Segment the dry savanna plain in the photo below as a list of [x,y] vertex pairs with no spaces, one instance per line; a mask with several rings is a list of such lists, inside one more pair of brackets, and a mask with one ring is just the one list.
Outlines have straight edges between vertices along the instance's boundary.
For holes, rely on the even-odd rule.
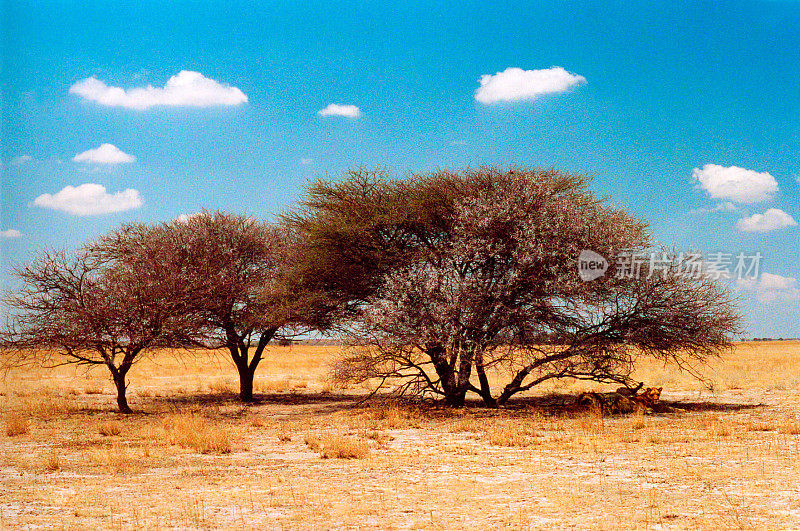
[[461,410],[447,410],[435,404],[376,399],[359,403],[369,389],[336,387],[329,379],[329,368],[341,347],[300,345],[270,349],[256,376],[256,403],[246,406],[236,401],[237,377],[231,363],[219,351],[184,355],[164,351],[142,361],[130,373],[129,400],[136,413],[125,416],[117,414],[112,385],[104,368],[15,369],[6,373],[0,383],[3,429],[0,435],[0,528],[113,529],[368,529],[372,528],[481,529],[800,529],[800,341],[744,342],[705,369],[706,384],[661,363],[643,362],[637,376],[649,385],[664,387],[660,404],[645,413],[612,416],[566,408],[581,390],[607,390],[584,382],[559,382],[528,393],[503,410],[488,410],[475,403]]

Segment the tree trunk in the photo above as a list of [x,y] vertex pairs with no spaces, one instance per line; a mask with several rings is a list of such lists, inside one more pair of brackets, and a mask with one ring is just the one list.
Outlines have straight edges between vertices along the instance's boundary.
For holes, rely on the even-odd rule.
[[497,408],[499,403],[492,397],[490,385],[485,370],[483,362],[483,352],[476,352],[475,357],[475,365],[478,376],[480,387],[480,394],[486,406],[490,408]]
[[426,352],[430,358],[439,377],[440,384],[445,398],[445,402],[448,406],[455,407],[463,407],[465,401],[466,387],[460,390],[457,375],[448,361],[445,347],[436,343],[435,345],[426,345]]
[[229,342],[228,347],[239,374],[240,386],[240,400],[244,402],[253,402],[253,384],[255,372],[262,358],[263,351],[276,332],[278,328],[271,328],[265,330],[261,333],[251,360],[249,357],[250,343],[245,343],[240,336],[236,336],[234,331],[228,331]]
[[126,396],[126,385],[125,378],[126,380],[127,369],[119,369],[113,368],[112,373],[114,382],[117,392],[117,401],[119,412],[125,414],[130,414],[132,411],[128,404]]
[[445,389],[445,402],[448,406],[458,408],[462,408],[465,404],[465,398],[467,390],[466,388],[460,390],[457,385],[455,388]]
[[244,402],[253,402],[253,384],[255,371],[255,367],[250,367],[247,363],[246,358],[243,363],[237,363],[237,369],[239,374],[240,384],[240,400]]
[[463,407],[465,402],[465,396],[470,387],[470,379],[474,361],[474,350],[472,345],[464,345],[460,347],[458,363],[459,367],[456,382],[456,387],[453,394],[454,398],[453,406],[458,407]]

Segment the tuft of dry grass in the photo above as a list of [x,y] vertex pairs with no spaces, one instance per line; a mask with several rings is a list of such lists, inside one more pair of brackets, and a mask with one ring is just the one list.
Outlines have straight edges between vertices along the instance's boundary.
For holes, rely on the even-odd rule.
[[[698,417],[697,418],[694,423],[696,427],[702,430],[705,430],[707,436],[719,438],[732,436],[734,429],[733,424],[728,419],[723,419],[717,414],[706,414]],[[691,422],[689,424],[691,427]]]
[[273,424],[273,421],[269,421],[263,417],[254,415],[250,419],[250,426],[256,428],[262,428],[267,427]]
[[785,422],[778,428],[779,433],[783,434],[798,435],[800,434],[800,420],[793,418],[787,418]]
[[646,423],[644,417],[643,411],[639,408],[635,413],[630,419],[628,427],[632,430],[640,430],[646,428]]
[[29,421],[27,417],[20,415],[11,415],[6,421],[6,432],[7,436],[12,437],[22,435],[29,432]]
[[304,437],[305,443],[312,451],[317,452],[320,450],[321,446],[320,436],[313,434],[309,434]]
[[98,428],[99,434],[105,436],[117,436],[121,434],[123,430],[123,426],[122,422],[118,421],[108,421],[100,424]]
[[60,455],[54,451],[47,454],[45,459],[44,466],[45,471],[52,472],[57,471],[61,469]]
[[412,405],[393,400],[391,401],[382,401],[371,404],[366,414],[373,423],[375,428],[388,429],[399,429],[416,428],[420,426],[421,411]]
[[326,459],[362,459],[368,456],[370,452],[370,448],[369,443],[349,437],[336,434],[324,434],[322,435],[310,434],[305,436],[305,444],[313,451],[319,453],[321,458]]
[[371,430],[364,433],[363,438],[374,441],[375,445],[380,448],[384,448],[388,447],[389,441],[394,440],[394,437],[383,432],[375,430]]
[[221,378],[209,382],[208,387],[211,392],[221,394],[234,394],[237,392],[237,388],[236,384],[233,380],[226,378]]
[[487,443],[495,446],[514,447],[525,447],[539,444],[537,437],[539,436],[533,424],[529,421],[518,419],[511,419],[504,422],[494,422],[492,428],[484,432],[481,439]]
[[105,445],[98,447],[92,448],[88,455],[90,461],[97,465],[112,468],[118,471],[123,471],[129,469],[133,464],[132,456],[130,448],[124,445],[117,443],[110,445]]
[[289,442],[292,440],[290,427],[285,422],[280,424],[277,430],[277,436],[279,441],[284,442]]
[[578,426],[584,431],[588,433],[598,434],[604,431],[605,425],[603,411],[599,408],[590,408],[586,415],[578,416]]
[[33,390],[20,394],[16,394],[9,401],[8,409],[14,411],[21,416],[43,419],[49,419],[62,416],[74,409],[73,403],[67,398],[59,395],[53,394],[45,390]]
[[466,416],[461,418],[460,418],[449,424],[448,429],[450,433],[462,433],[466,432],[471,433],[482,433],[486,427],[486,421],[472,416]]
[[204,454],[225,454],[233,452],[230,437],[225,429],[221,425],[210,426],[203,416],[195,414],[182,414],[168,417],[164,419],[163,424],[164,431],[168,441],[172,444]]
[[103,390],[101,386],[95,383],[86,386],[83,390],[84,394],[89,395],[96,395],[103,394]]
[[747,431],[754,432],[765,432],[778,431],[780,427],[779,423],[773,419],[750,419],[746,426]]
[[254,388],[257,392],[264,393],[286,392],[292,388],[291,380],[287,378],[275,381],[269,380],[257,380],[254,383]]

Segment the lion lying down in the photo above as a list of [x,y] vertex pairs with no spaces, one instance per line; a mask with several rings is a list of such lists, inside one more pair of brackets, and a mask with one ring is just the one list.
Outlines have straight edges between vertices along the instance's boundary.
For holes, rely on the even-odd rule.
[[645,411],[652,408],[660,398],[662,387],[654,388],[647,388],[640,393],[636,392],[643,386],[639,385],[636,389],[620,388],[613,392],[604,393],[592,392],[586,392],[579,394],[572,406],[572,409],[601,411],[605,414],[627,414]]

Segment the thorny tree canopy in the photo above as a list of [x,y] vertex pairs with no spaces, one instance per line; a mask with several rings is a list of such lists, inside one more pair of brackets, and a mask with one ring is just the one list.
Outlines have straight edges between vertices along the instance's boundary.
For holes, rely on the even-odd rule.
[[[301,212],[290,218],[312,250],[306,266],[320,287],[331,293],[340,321],[353,342],[364,347],[339,364],[338,375],[346,379],[390,378],[402,381],[401,390],[438,393],[453,405],[461,405],[467,392],[478,393],[489,406],[502,403],[515,394],[553,377],[568,377],[627,383],[636,357],[644,353],[685,364],[727,347],[728,335],[738,330],[738,319],[726,290],[707,278],[688,279],[675,274],[645,275],[637,279],[617,279],[613,275],[587,283],[578,277],[577,258],[585,248],[610,257],[620,250],[642,251],[650,245],[645,223],[595,197],[588,189],[588,178],[550,170],[480,168],[458,172],[438,172],[394,181],[374,172],[352,172],[341,182],[319,183],[310,188]],[[492,367],[508,377],[499,394],[492,389],[486,372]]]

